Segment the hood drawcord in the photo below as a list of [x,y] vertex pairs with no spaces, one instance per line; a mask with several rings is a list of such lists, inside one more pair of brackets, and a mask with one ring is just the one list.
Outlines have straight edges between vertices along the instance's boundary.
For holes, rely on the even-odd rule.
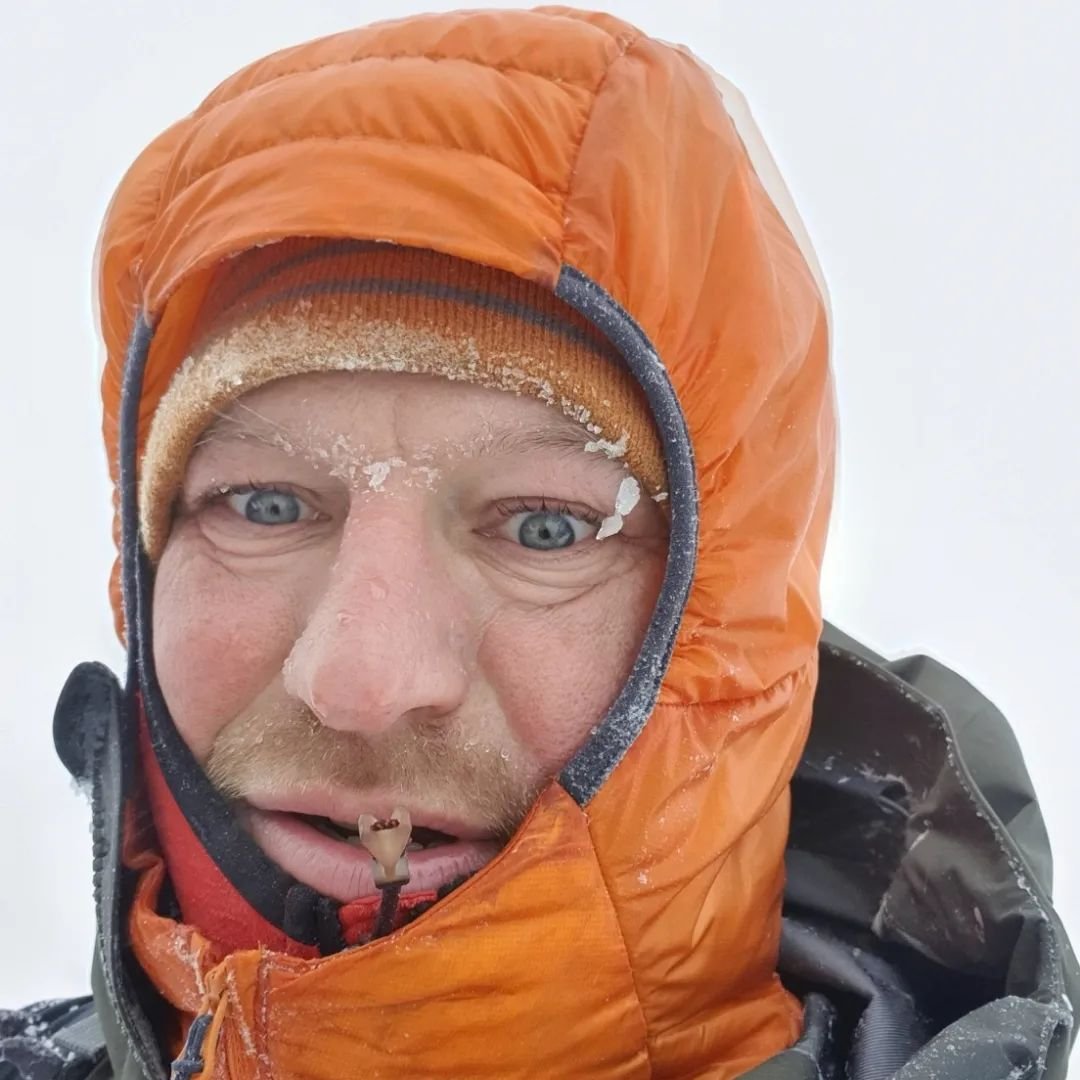
[[394,928],[394,924],[398,909],[400,894],[403,883],[394,883],[381,887],[381,899],[379,909],[371,936],[369,940],[374,941],[390,933]]
[[411,820],[408,810],[396,807],[389,819],[377,819],[368,813],[358,818],[358,841],[372,856],[374,881],[381,893],[380,907],[370,940],[377,940],[393,931],[402,887],[411,879],[406,849],[411,837]]

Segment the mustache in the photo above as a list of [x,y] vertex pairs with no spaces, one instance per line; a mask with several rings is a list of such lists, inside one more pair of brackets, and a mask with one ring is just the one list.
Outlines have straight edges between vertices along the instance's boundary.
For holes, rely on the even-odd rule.
[[276,707],[255,709],[236,718],[220,731],[203,766],[212,784],[228,799],[242,799],[252,792],[270,789],[302,793],[331,787],[361,795],[369,791],[392,792],[403,801],[457,812],[505,840],[513,834],[546,781],[532,778],[516,745],[485,735],[484,724],[442,719],[402,720],[376,738],[327,727],[303,703],[292,701]]

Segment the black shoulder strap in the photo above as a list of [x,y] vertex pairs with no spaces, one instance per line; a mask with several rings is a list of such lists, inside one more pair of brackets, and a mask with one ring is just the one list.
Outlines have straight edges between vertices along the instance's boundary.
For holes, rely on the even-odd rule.
[[45,1001],[20,1009],[0,1012],[0,1080],[109,1080],[112,1074],[108,1066],[103,1033],[92,998]]
[[105,1049],[104,1035],[98,1014],[92,1001],[70,1017],[53,1035],[52,1040],[55,1044],[73,1054],[93,1059],[99,1058]]

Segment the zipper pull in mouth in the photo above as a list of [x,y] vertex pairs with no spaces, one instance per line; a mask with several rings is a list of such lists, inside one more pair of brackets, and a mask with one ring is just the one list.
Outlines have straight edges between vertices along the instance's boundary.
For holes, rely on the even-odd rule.
[[412,831],[410,814],[405,808],[394,808],[390,819],[377,819],[371,814],[361,815],[358,820],[358,842],[372,857],[374,864],[373,871],[374,883],[380,890],[392,885],[403,885],[411,879],[406,848],[409,844]]

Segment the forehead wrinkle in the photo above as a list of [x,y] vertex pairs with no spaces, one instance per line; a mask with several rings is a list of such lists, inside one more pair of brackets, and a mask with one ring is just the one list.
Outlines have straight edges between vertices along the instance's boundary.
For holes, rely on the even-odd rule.
[[[214,420],[201,434],[193,449],[197,449],[209,443],[234,442],[248,442],[253,441],[277,450],[283,450],[283,443],[291,444],[297,438],[285,426],[270,419],[242,401],[234,401],[227,412],[218,412]],[[242,409],[254,419],[233,415],[235,409]]]
[[614,477],[627,475],[625,463],[602,452],[587,452],[585,448],[587,443],[597,438],[575,422],[559,415],[557,424],[530,428],[510,427],[489,431],[474,440],[476,456],[480,458],[516,457],[525,458],[538,454],[548,454],[560,461],[571,460],[580,464],[589,471]]
[[[485,425],[468,440],[472,453],[481,458],[526,457],[539,453],[549,453],[561,459],[582,454],[589,464],[609,472],[625,472],[624,464],[601,453],[585,453],[586,443],[597,438],[579,424],[561,414],[551,416],[552,423],[534,427]],[[260,413],[243,401],[234,401],[228,411],[220,412],[195,444],[195,450],[209,443],[254,442],[280,452],[289,448],[301,449],[300,443],[304,441],[298,433]],[[399,452],[402,445],[401,398],[395,397],[390,406],[393,441]],[[235,410],[242,410],[246,415],[235,416]]]
[[477,456],[524,456],[539,452],[550,451],[561,454],[575,451],[584,452],[584,447],[591,437],[588,432],[575,424],[568,423],[552,426],[525,428],[517,426],[488,430],[474,439]]

